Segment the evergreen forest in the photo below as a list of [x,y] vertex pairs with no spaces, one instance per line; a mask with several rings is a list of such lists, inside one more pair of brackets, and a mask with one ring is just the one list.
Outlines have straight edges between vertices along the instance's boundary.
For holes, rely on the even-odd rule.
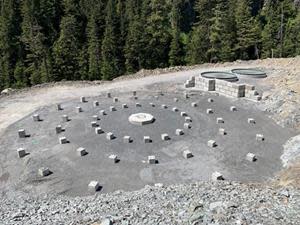
[[224,61],[245,60],[275,57],[293,57],[300,54],[300,0],[294,0],[0,0],[0,90],[10,87],[19,88],[49,82],[65,80],[111,80],[121,75],[134,73],[142,69],[150,69],[174,66],[199,64],[207,62],[215,63]]

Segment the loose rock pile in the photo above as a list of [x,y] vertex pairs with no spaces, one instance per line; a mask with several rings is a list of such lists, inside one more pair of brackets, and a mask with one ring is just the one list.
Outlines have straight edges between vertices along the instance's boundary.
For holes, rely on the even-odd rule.
[[161,184],[152,186],[147,186],[141,190],[133,192],[126,192],[118,191],[111,194],[96,194],[95,196],[76,198],[70,198],[61,196],[30,197],[18,192],[9,192],[1,196],[2,202],[0,206],[0,220],[2,225],[15,224],[29,225],[40,224],[123,224],[203,224],[270,224],[274,225],[279,224],[299,224],[300,218],[300,190],[279,189],[257,185],[249,185],[220,181],[213,183],[207,183],[203,182],[186,185],[177,185],[165,187]]

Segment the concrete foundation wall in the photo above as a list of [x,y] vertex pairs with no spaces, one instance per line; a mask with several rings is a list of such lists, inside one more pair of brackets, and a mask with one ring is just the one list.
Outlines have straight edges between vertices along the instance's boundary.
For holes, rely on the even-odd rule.
[[254,100],[258,101],[261,100],[261,97],[257,91],[255,90],[255,86],[246,84],[232,83],[227,81],[215,79],[210,79],[204,78],[200,76],[196,76],[198,77],[193,77],[186,81],[185,86],[185,88],[192,88],[192,87],[198,90],[205,91],[215,91],[220,94],[223,95],[238,98],[245,97]]

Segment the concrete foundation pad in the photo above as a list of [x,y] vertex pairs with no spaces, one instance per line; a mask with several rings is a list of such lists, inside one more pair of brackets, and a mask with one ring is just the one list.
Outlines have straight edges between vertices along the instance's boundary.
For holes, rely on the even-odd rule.
[[82,157],[83,156],[87,155],[88,154],[85,148],[81,147],[77,149],[77,154]]
[[131,137],[129,136],[124,136],[123,138],[123,142],[126,143],[131,143],[133,141]]
[[57,125],[59,126],[56,126],[56,130],[55,128],[56,134],[61,134],[59,133],[63,132],[62,126],[61,125]]
[[185,122],[192,122],[192,118],[190,117],[185,117]]
[[216,122],[217,124],[224,123],[224,119],[220,117],[216,119]]
[[99,182],[97,181],[91,181],[88,186],[88,190],[90,191],[97,192],[100,188]]
[[168,134],[161,134],[161,139],[164,141],[170,140],[170,138]]
[[248,118],[248,123],[251,124],[255,124],[256,122],[255,123],[255,119],[251,118]]
[[157,162],[156,157],[154,156],[148,156],[148,164],[156,164]]
[[99,102],[98,101],[94,101],[93,104],[94,107],[98,107],[99,106]]
[[117,163],[119,160],[117,156],[118,155],[111,155],[110,154],[109,159],[113,161],[113,163]]
[[186,151],[183,151],[183,157],[186,159],[192,158],[193,156],[192,152],[188,150],[184,150]]
[[224,180],[224,178],[222,174],[218,172],[214,172],[211,177],[212,181],[217,181]]
[[144,143],[151,143],[152,141],[150,137],[151,136],[144,136],[143,141],[144,139]]
[[235,106],[231,106],[230,109],[230,111],[234,112],[237,111],[237,107]]
[[59,143],[62,144],[67,144],[68,142],[67,138],[65,137],[60,137],[59,139]]
[[98,134],[102,134],[105,132],[101,129],[103,128],[97,127],[95,129],[95,133]]
[[207,109],[206,112],[208,114],[213,114],[213,109]]
[[39,114],[34,114],[32,117],[34,122],[38,122],[41,121],[40,116]]
[[189,123],[184,123],[184,129],[191,129],[192,127],[193,126]]
[[246,160],[251,161],[249,162],[253,162],[257,160],[256,155],[252,153],[248,153],[246,156]]
[[117,111],[115,107],[114,106],[110,106],[110,112],[112,112]]
[[209,148],[210,147],[213,148],[217,146],[216,141],[212,140],[209,140],[207,144]]
[[19,159],[20,158],[22,158],[26,156],[26,150],[23,148],[19,148],[17,151]]
[[256,140],[259,141],[264,141],[265,139],[263,134],[256,134]]
[[50,172],[49,168],[47,168],[43,167],[39,169],[38,172],[39,176],[43,177],[48,176],[51,174],[51,170]]
[[184,134],[183,130],[179,129],[176,129],[175,134],[178,136],[184,135]]
[[224,128],[219,128],[219,134],[222,135],[226,135],[227,134]]
[[106,134],[106,139],[111,140],[113,140],[115,137],[113,133],[111,132],[110,132]]
[[25,129],[20,129],[19,131],[18,129],[18,134],[19,138],[26,138],[26,133]]
[[69,118],[68,115],[63,115],[62,118],[62,122],[69,122]]

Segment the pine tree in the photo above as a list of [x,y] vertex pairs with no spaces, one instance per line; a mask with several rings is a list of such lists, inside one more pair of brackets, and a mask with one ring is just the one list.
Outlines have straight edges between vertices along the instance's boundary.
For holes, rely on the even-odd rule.
[[141,64],[142,64],[140,59],[141,55],[142,44],[140,40],[141,37],[143,33],[142,30],[142,25],[140,22],[140,8],[139,1],[135,0],[128,0],[127,3],[126,7],[126,11],[128,19],[128,33],[126,38],[126,42],[124,50],[126,72],[129,73],[133,73],[141,69]]
[[211,23],[212,23],[210,19],[212,18],[213,12],[211,9],[215,8],[216,4],[216,0],[198,0],[195,5],[196,21],[194,25],[190,34],[189,41],[187,47],[187,51],[186,60],[188,64],[196,64],[203,63],[209,61],[209,57],[208,57],[207,53],[210,47],[208,43],[209,43],[209,38]]
[[237,4],[236,13],[236,18],[237,38],[237,42],[236,47],[239,58],[244,59],[248,59],[257,58],[258,56],[257,50],[258,51],[257,47],[260,41],[259,28],[257,22],[257,21],[251,14],[251,9],[249,5],[247,0],[238,0]]
[[174,0],[172,5],[171,16],[171,22],[172,36],[171,45],[170,43],[169,62],[170,66],[175,66],[184,64],[183,63],[183,47],[180,38],[180,22],[179,5],[179,1],[175,0]]
[[297,55],[300,55],[300,14],[299,12],[296,18],[292,18],[287,22],[285,35],[284,40],[284,57],[293,57]]
[[150,5],[151,14],[146,21],[146,26],[145,31],[147,35],[148,46],[145,48],[146,52],[145,57],[146,57],[145,66],[147,68],[154,68],[158,67],[162,68],[168,66],[168,56],[171,37],[169,30],[170,25],[168,17],[169,5],[166,0],[151,0]]
[[21,47],[18,38],[20,32],[19,21],[20,19],[18,14],[19,8],[19,1],[13,0],[4,0],[1,2],[0,15],[0,90],[6,87],[11,86],[14,82],[13,71],[14,73],[14,67],[18,58],[18,53]]
[[69,80],[76,80],[82,78],[79,69],[79,58],[80,50],[84,41],[84,24],[83,19],[81,13],[79,9],[79,0],[64,0],[63,2],[65,14],[62,18],[60,25],[60,33],[59,37],[54,44],[53,50],[53,54],[55,62],[54,79],[56,80],[60,80],[64,79]]
[[89,70],[87,78],[91,80],[94,80],[101,79],[101,70],[100,66],[101,60],[101,47],[99,37],[99,28],[94,15],[91,15],[88,22],[88,47],[89,61],[88,66],[89,64]]
[[15,81],[14,87],[18,88],[22,88],[27,86],[28,84],[28,80],[25,73],[25,67],[23,62],[22,61],[18,61],[15,68],[14,73],[14,78],[16,82]]
[[102,56],[101,69],[102,79],[106,80],[110,80],[120,75],[121,70],[120,69],[120,64],[118,38],[117,27],[118,29],[118,23],[116,15],[116,4],[115,0],[109,0],[107,5],[106,12],[106,23],[103,41],[102,42],[102,46],[101,50],[102,52]]

